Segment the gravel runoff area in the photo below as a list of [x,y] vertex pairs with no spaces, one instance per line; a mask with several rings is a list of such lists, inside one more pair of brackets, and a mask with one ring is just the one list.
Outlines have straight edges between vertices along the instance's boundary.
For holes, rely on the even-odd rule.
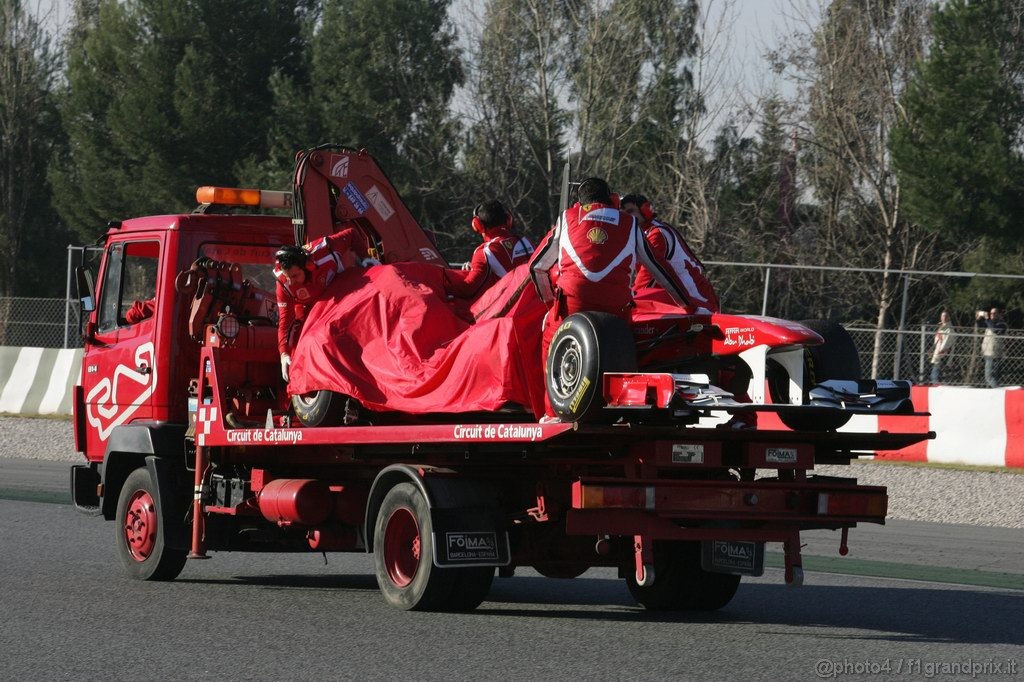
[[[833,476],[856,477],[861,484],[887,486],[889,494],[889,517],[898,519],[967,524],[985,526],[1024,528],[1024,473],[995,473],[876,463],[864,461],[848,466],[821,466],[812,473]],[[68,420],[24,418],[0,416],[0,457],[39,459],[76,463],[83,461],[73,447],[72,423]]]

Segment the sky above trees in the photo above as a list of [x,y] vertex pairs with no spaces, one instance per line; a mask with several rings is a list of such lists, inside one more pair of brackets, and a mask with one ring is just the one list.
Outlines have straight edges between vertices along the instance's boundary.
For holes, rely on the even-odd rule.
[[[329,140],[369,147],[382,162],[419,220],[437,234],[452,261],[473,247],[465,216],[483,199],[495,197],[510,205],[520,229],[537,239],[554,220],[563,164],[570,162],[576,177],[604,174],[621,190],[647,193],[662,216],[680,225],[706,260],[831,265],[865,269],[844,280],[790,275],[773,310],[783,316],[871,320],[881,328],[892,324],[899,277],[872,270],[955,269],[974,263],[993,271],[1020,271],[1023,221],[1012,182],[998,202],[973,193],[957,200],[962,227],[950,231],[939,218],[951,212],[926,199],[939,193],[928,186],[969,187],[954,171],[996,186],[984,173],[1013,176],[1024,116],[1003,116],[987,137],[966,128],[959,148],[986,149],[987,166],[944,145],[943,121],[956,121],[957,109],[913,94],[916,89],[1001,93],[1003,111],[1023,109],[1020,76],[1005,77],[1020,60],[1020,40],[999,42],[992,25],[1020,27],[1022,0],[990,0],[994,20],[965,10],[962,0],[739,0],[476,0],[191,0],[184,2],[81,0],[82,13],[71,17],[63,4],[53,11],[65,32],[46,54],[67,50],[59,77],[26,82],[59,117],[51,135],[31,160],[39,189],[61,188],[51,197],[21,195],[10,206],[37,205],[31,229],[83,240],[93,240],[107,219],[190,209],[191,187],[212,182],[287,188],[293,151]],[[956,13],[972,29],[949,32],[948,42],[970,34],[966,55],[985,45],[995,60],[970,73],[983,84],[957,85],[954,72],[931,63],[933,32]],[[1017,289],[953,286],[939,291],[913,290],[914,305],[928,320],[943,303],[1021,305]],[[760,309],[760,287],[723,271],[716,276],[728,308],[737,311]],[[985,108],[985,95],[960,103],[968,116]],[[40,281],[37,264],[25,262],[26,281]],[[910,139],[916,158],[892,143]],[[1004,225],[996,244],[992,225]]]

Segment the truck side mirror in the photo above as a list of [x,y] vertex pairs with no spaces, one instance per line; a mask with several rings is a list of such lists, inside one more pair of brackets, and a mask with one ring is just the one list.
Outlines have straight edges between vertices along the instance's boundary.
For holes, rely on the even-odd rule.
[[76,275],[78,295],[81,305],[81,309],[83,313],[90,313],[95,310],[94,287],[94,280],[91,272],[86,266],[80,266],[76,268]]
[[94,285],[94,279],[91,271],[86,266],[77,266],[76,271],[76,278],[80,307],[79,316],[81,337],[87,342],[98,345],[104,345],[95,338],[96,326],[91,319],[91,313],[95,310]]

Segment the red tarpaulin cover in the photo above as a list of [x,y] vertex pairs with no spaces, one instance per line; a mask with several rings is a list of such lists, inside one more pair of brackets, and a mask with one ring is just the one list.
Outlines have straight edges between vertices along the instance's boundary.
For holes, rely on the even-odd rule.
[[442,268],[414,262],[345,271],[311,309],[294,353],[288,389],[293,395],[328,389],[354,398],[370,409],[410,413],[494,411],[509,403],[519,403],[538,416],[543,413],[543,380],[540,356],[540,328],[545,309],[529,280],[527,264],[508,274],[467,311],[465,305],[448,301],[443,289]]

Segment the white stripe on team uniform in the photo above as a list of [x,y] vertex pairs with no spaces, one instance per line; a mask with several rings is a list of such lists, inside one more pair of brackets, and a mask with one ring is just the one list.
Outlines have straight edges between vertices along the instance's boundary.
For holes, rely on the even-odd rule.
[[491,269],[499,278],[504,277],[507,273],[507,271],[498,258],[491,250],[489,242],[484,249],[485,256],[488,264]]
[[675,234],[669,229],[659,227],[655,228],[662,230],[667,240],[671,240],[671,247],[666,255],[668,261],[684,288],[686,294],[692,298],[694,302],[705,302],[705,297],[700,291],[687,266],[692,265],[700,272],[700,268],[698,262],[691,258],[684,248],[680,248]]
[[[635,266],[636,238],[632,233],[621,252],[604,268],[598,272],[592,272],[586,268],[574,248],[568,236],[560,242],[561,247],[574,263],[587,280],[594,282],[601,281],[614,269],[629,258],[631,269]],[[635,233],[636,229],[635,222],[631,229]],[[589,217],[592,213],[586,215]]]

